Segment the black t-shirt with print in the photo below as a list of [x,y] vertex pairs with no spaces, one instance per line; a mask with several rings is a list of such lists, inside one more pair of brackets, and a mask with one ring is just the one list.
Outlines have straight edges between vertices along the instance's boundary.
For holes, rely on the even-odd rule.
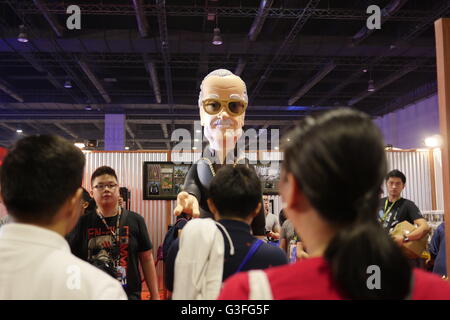
[[120,220],[118,241],[116,242],[112,233],[116,234],[117,220],[118,216],[104,218],[112,232],[108,230],[103,222],[95,212],[90,212],[82,216],[74,229],[67,237],[72,253],[78,257],[98,267],[108,273],[122,283],[123,287],[127,294],[129,299],[140,299],[141,293],[141,276],[139,268],[139,253],[152,249],[152,244],[143,217],[136,213],[131,211],[123,210]]
[[[381,199],[380,198],[379,220],[384,228],[389,231],[393,228],[399,223],[404,221],[408,221],[409,223],[414,224],[414,220],[423,218],[418,207],[416,206],[414,202],[407,199],[401,198],[395,202],[392,207],[392,203],[388,201],[387,206],[386,205],[386,197]],[[385,206],[386,206],[386,211],[388,211],[387,215],[385,215]]]

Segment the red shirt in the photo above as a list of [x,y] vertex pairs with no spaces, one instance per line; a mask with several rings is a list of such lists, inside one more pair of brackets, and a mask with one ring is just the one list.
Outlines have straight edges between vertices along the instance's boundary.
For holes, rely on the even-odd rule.
[[[338,292],[332,281],[330,269],[325,259],[320,257],[303,260],[294,264],[271,268],[265,270],[271,285],[273,298],[276,300],[338,300],[343,298]],[[450,300],[450,284],[437,276],[419,269],[414,269],[414,275],[413,300]],[[249,288],[248,275],[245,271],[233,276],[226,281],[224,286],[218,299],[223,300],[244,300],[248,299]]]

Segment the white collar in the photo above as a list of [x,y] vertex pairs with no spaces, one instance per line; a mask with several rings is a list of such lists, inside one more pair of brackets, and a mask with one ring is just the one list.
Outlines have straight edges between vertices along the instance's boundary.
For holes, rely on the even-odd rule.
[[65,251],[70,252],[70,247],[66,240],[59,234],[51,230],[33,225],[20,223],[8,223],[10,224],[3,225],[0,229],[0,240],[11,240],[20,242],[29,243],[36,245],[45,246]]

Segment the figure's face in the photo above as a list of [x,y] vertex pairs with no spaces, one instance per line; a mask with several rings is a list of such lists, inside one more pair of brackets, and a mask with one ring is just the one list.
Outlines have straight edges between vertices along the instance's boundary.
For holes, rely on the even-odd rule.
[[[204,101],[220,101],[224,107],[226,104],[225,101],[233,100],[237,103],[248,104],[245,99],[246,93],[245,85],[239,77],[235,76],[217,77],[219,76],[210,76],[203,81],[202,92],[202,100],[200,103],[200,111],[201,123],[204,128],[205,135],[210,143],[210,146],[215,150],[222,150],[227,143],[234,148],[235,144],[242,134],[242,128],[244,124],[245,111],[239,115],[233,114],[225,108],[222,109],[219,113],[212,115],[205,111],[203,104]],[[231,105],[233,110],[235,105]]]

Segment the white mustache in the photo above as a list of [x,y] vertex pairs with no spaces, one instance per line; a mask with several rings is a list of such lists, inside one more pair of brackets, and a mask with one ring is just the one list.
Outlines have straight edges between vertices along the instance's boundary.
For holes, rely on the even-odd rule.
[[213,123],[215,126],[228,127],[232,126],[235,123],[230,119],[225,119],[223,120],[220,119],[213,121]]

